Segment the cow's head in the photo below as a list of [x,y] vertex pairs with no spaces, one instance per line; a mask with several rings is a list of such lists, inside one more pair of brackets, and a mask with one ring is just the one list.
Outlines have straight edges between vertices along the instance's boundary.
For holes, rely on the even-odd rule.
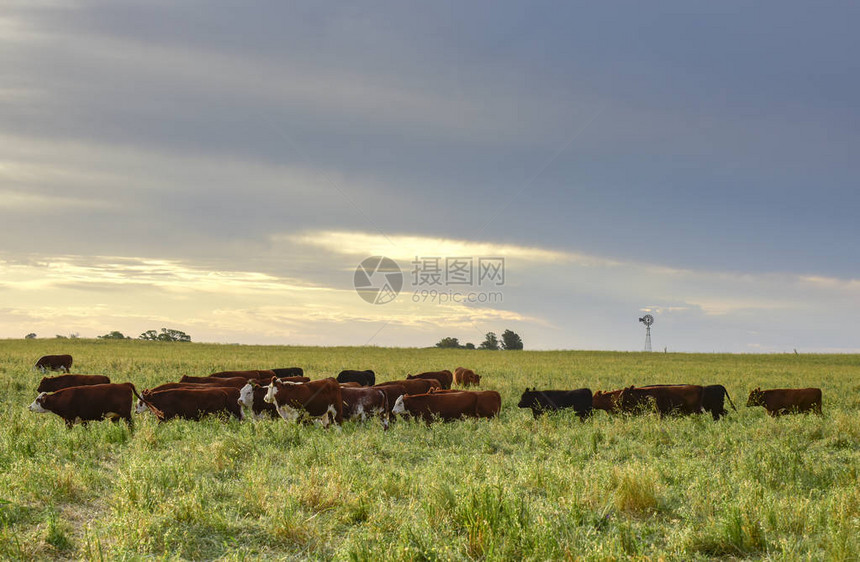
[[399,415],[404,415],[407,413],[404,402],[404,396],[402,395],[396,399],[393,409],[392,407],[392,414]]
[[610,393],[606,393],[598,389],[592,396],[592,407],[595,408],[610,411],[614,409],[615,405],[613,401],[613,395]]
[[760,406],[764,404],[764,392],[758,387],[752,390],[751,390],[748,398],[747,407]]
[[30,404],[29,409],[30,411],[38,413],[47,413],[50,411],[44,408],[44,400],[47,395],[47,392],[41,392],[34,401],[34,402]]
[[630,409],[636,407],[638,404],[638,396],[635,391],[635,385],[632,385],[623,389],[618,395],[615,402],[625,409]]
[[526,388],[521,397],[520,401],[518,404],[518,408],[529,408],[537,404],[536,389],[531,389]]
[[139,414],[143,413],[149,409],[147,405],[147,403],[142,400],[138,400],[135,409],[135,413]]
[[271,404],[275,404],[275,394],[277,390],[276,386],[280,382],[276,377],[272,377],[270,384],[266,387],[267,389],[266,395],[264,397],[264,402]]
[[253,382],[249,382],[241,388],[239,393],[238,404],[243,407],[252,408],[253,404],[254,392],[255,388],[260,386]]

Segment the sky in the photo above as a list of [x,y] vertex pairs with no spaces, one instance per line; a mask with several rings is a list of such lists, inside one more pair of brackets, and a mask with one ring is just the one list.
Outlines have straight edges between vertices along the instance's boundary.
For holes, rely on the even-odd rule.
[[[186,331],[196,341],[254,344],[430,346],[445,336],[479,344],[487,332],[516,331],[528,349],[641,350],[645,341],[641,315],[652,313],[654,350],[701,352],[860,352],[860,225],[860,63],[857,34],[860,6],[836,2],[591,2],[223,2],[8,0],[0,4],[0,338],[78,334],[90,338],[116,329],[130,336],[164,327]],[[357,266],[371,256],[389,257],[401,270],[401,290],[391,302],[366,302],[355,288]],[[370,272],[371,296],[397,273]],[[481,266],[502,258],[502,274],[480,279]]]

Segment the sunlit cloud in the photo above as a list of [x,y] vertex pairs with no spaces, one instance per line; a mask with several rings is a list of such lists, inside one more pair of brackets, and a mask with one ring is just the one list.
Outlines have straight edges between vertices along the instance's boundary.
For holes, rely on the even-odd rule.
[[471,257],[500,257],[527,262],[554,263],[568,263],[583,266],[596,266],[609,267],[620,264],[613,260],[576,253],[557,251],[548,249],[496,243],[410,235],[387,234],[377,234],[362,232],[325,231],[312,231],[299,234],[274,236],[273,242],[300,244],[317,247],[328,252],[356,257],[360,256],[381,255],[397,260],[410,261],[416,258],[429,256],[452,257],[464,256]]
[[111,202],[104,200],[80,198],[50,196],[19,191],[0,189],[0,209],[30,213],[35,216],[46,214],[65,214],[72,211],[84,208],[106,210],[112,207]]

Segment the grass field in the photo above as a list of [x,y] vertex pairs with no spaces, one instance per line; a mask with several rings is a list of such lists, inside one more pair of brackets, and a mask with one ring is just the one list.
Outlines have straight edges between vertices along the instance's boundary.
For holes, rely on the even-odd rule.
[[[0,341],[0,559],[156,559],[531,560],[696,559],[860,560],[860,356],[798,355],[711,355],[586,352],[492,352],[426,349],[260,347],[127,341]],[[37,357],[49,353],[72,353],[76,372],[109,374],[115,382],[131,381],[140,389],[194,374],[230,369],[302,366],[312,378],[334,375],[343,368],[375,369],[379,381],[399,378],[409,372],[466,366],[481,374],[484,388],[498,390],[504,399],[500,419],[433,425],[398,423],[385,433],[378,423],[344,425],[341,431],[292,426],[283,421],[175,421],[159,425],[150,415],[139,416],[134,431],[106,421],[68,430],[59,417],[28,412],[40,375],[30,370]],[[524,387],[614,389],[628,384],[671,383],[724,384],[739,410],[718,423],[703,415],[689,418],[611,417],[602,411],[583,424],[572,414],[551,415],[537,421],[515,406]],[[748,390],[753,388],[819,386],[824,392],[824,416],[801,415],[770,419],[761,408],[745,408]]]

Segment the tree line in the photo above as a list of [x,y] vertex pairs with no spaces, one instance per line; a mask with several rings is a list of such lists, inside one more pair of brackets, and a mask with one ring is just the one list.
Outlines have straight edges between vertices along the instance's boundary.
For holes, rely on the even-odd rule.
[[477,347],[471,342],[460,344],[459,339],[455,337],[445,337],[435,344],[435,347],[449,349],[475,349],[490,350],[494,351],[499,350],[523,350],[523,342],[520,336],[507,328],[501,335],[501,339],[493,332],[488,332],[485,336],[484,341]]
[[[136,339],[151,341],[184,342],[191,342],[191,336],[182,331],[173,329],[163,328],[159,332],[155,330],[148,330],[140,334]],[[104,335],[97,336],[98,339],[113,340],[128,340],[133,339],[119,331],[112,331]],[[56,339],[77,339],[80,335],[75,333],[68,336],[56,335]],[[34,339],[38,337],[35,333],[30,333],[25,336],[25,339]]]

